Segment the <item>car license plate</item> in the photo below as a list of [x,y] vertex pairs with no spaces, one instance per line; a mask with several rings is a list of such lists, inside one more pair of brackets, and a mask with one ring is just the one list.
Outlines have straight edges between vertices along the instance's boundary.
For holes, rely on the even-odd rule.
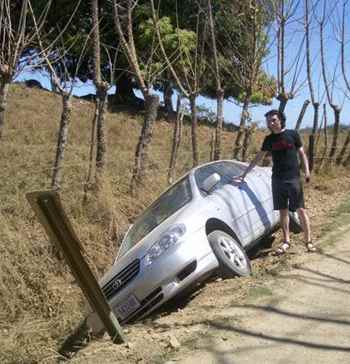
[[132,295],[130,295],[125,301],[116,307],[117,314],[119,317],[119,318],[123,320],[140,307],[140,304],[136,297]]

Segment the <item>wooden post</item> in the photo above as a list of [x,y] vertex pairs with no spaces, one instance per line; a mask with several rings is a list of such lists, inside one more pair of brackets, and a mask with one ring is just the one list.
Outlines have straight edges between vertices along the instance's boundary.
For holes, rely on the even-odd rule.
[[39,191],[30,193],[26,195],[28,200],[52,242],[62,251],[67,262],[71,270],[92,308],[96,312],[111,338],[114,343],[122,343],[126,341],[118,321],[105,298],[99,285],[82,254],[82,246],[71,225],[68,218],[65,213],[58,193],[53,191]]

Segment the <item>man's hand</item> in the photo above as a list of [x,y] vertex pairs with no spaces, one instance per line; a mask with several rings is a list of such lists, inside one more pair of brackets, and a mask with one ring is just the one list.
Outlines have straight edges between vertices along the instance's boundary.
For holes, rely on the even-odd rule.
[[245,178],[245,174],[241,174],[243,175],[233,177],[232,180],[233,182],[238,184],[239,185],[243,183]]
[[309,171],[308,173],[305,173],[305,182],[308,183],[310,182],[310,177],[311,179]]

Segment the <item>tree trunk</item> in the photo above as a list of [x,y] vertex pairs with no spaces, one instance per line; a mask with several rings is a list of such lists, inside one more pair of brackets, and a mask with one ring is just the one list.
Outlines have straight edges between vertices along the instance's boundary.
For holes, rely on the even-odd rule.
[[215,136],[214,156],[213,157],[214,160],[219,160],[221,156],[221,137],[224,119],[223,110],[224,96],[224,92],[222,89],[218,89],[220,90],[217,90],[217,122]]
[[246,124],[246,122],[249,117],[249,111],[248,109],[250,101],[250,98],[247,97],[244,101],[243,103],[241,116],[239,130],[237,134],[236,139],[234,145],[233,155],[233,159],[237,159],[240,152],[242,148],[242,139],[244,135],[244,131]]
[[96,106],[96,177],[97,188],[101,190],[101,182],[105,169],[106,159],[105,114],[107,103],[107,96],[108,84],[102,80],[101,71],[101,61],[100,38],[99,22],[100,21],[98,0],[91,0],[91,10],[93,30],[92,34],[93,48],[94,83],[96,90],[96,98],[95,100]]
[[90,188],[93,184],[91,180],[92,180],[92,176],[94,163],[94,154],[96,142],[96,126],[98,114],[98,107],[96,101],[95,103],[95,111],[94,116],[92,122],[91,132],[90,139],[89,158],[89,162],[87,175],[86,180],[84,187],[84,195],[83,202],[85,203],[87,200],[87,194]]
[[193,163],[193,167],[197,166],[199,162],[198,150],[197,135],[197,126],[198,128],[196,101],[196,95],[191,93],[190,98],[191,116],[191,120],[192,140],[192,145]]
[[280,112],[284,112],[288,101],[288,97],[286,95],[282,94],[281,94],[276,98],[280,101],[279,110]]
[[310,102],[309,100],[305,100],[303,104],[302,108],[300,112],[295,126],[295,130],[299,130],[303,119],[308,106]]
[[334,105],[331,105],[333,109],[334,113],[334,121],[333,136],[331,148],[329,156],[331,162],[335,155],[337,147],[338,137],[339,133],[340,117],[340,108]]
[[0,140],[2,139],[4,126],[5,124],[5,115],[7,103],[7,98],[8,94],[9,84],[8,82],[2,79],[0,79]]
[[151,141],[152,137],[153,125],[156,119],[159,105],[159,97],[156,95],[146,95],[145,100],[145,111],[144,122],[137,146],[135,154],[135,163],[133,171],[130,188],[131,193],[133,194],[136,192],[136,188],[141,184],[141,181],[145,174],[145,166],[148,155],[148,147]]
[[321,170],[323,166],[324,160],[327,154],[328,144],[328,138],[327,131],[328,123],[327,119],[328,119],[327,115],[327,111],[326,104],[323,104],[324,114],[324,123],[323,127],[324,133],[324,149],[317,168],[316,173],[319,173]]
[[68,129],[71,118],[71,95],[67,94],[62,94],[62,106],[63,106],[60,123],[58,137],[57,147],[55,160],[53,168],[53,173],[51,187],[55,190],[59,190],[61,182],[62,177],[61,168],[63,160],[68,137]]
[[57,80],[56,82],[55,77],[51,71],[50,74],[50,78],[51,92],[56,93],[60,92],[59,91],[57,85]]
[[341,150],[336,159],[336,164],[339,165],[341,164],[344,157],[346,153],[348,146],[350,142],[350,130],[349,130],[345,141]]
[[134,93],[133,88],[133,84],[131,79],[126,72],[122,72],[118,78],[117,76],[116,83],[116,91],[114,99],[114,105],[123,104],[132,104],[136,102],[137,98]]
[[99,184],[98,180],[103,176],[105,170],[106,158],[106,141],[105,114],[107,106],[107,91],[108,87],[107,84],[102,83],[99,85],[97,85],[96,98],[96,110],[97,114],[96,123],[96,171],[97,183]]
[[210,140],[210,150],[209,159],[210,161],[214,161],[215,155],[215,145],[216,135],[216,131],[214,130],[211,131]]
[[315,136],[317,132],[318,128],[319,110],[319,104],[320,103],[316,102],[314,104],[313,102],[314,112],[313,127],[312,134]]
[[314,151],[315,141],[315,137],[312,133],[310,136],[309,134],[308,156],[308,160],[310,173],[311,171],[312,173],[314,166]]
[[216,160],[220,159],[221,153],[221,137],[224,117],[223,116],[223,112],[224,92],[221,81],[220,73],[220,69],[217,51],[215,29],[213,13],[213,9],[211,0],[208,0],[207,3],[208,12],[209,24],[212,46],[213,58],[215,70],[215,74],[217,94],[217,122],[214,145],[214,154],[212,159]]
[[247,160],[247,156],[250,143],[253,133],[254,135],[255,130],[255,126],[253,124],[251,127],[247,127],[245,131],[244,142],[243,141],[242,156],[242,161],[244,162]]
[[314,168],[314,158],[316,146],[315,144],[315,140],[318,127],[318,122],[319,116],[318,118],[319,110],[319,103],[315,102],[313,104],[314,109],[314,113],[313,128],[312,133],[309,138],[308,156],[310,173]]
[[170,82],[166,81],[164,84],[164,90],[163,94],[164,102],[165,109],[168,115],[172,115],[174,113],[172,101],[173,89]]
[[172,150],[170,160],[168,172],[168,182],[169,184],[173,183],[174,179],[175,171],[177,156],[178,149],[181,143],[182,125],[184,114],[183,110],[181,108],[181,96],[178,96],[177,103],[177,116],[175,120],[174,127],[172,146]]
[[343,166],[346,167],[350,165],[350,151],[347,157],[343,163]]

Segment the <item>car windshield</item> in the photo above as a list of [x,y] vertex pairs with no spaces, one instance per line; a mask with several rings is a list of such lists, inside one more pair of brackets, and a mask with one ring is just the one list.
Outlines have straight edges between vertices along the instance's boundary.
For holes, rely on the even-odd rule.
[[219,183],[215,186],[215,190],[216,189],[224,185],[232,182],[232,178],[241,175],[244,171],[244,167],[235,163],[226,161],[219,162],[203,166],[196,170],[195,174],[195,178],[198,188],[202,191],[204,190],[203,186],[205,179],[214,173],[218,173],[221,178]]
[[189,177],[187,176],[181,180],[164,193],[150,206],[138,217],[134,224],[128,232],[123,242],[123,245],[119,255],[123,255],[135,245],[144,237],[148,234],[157,226],[189,202],[192,198],[192,194]]

